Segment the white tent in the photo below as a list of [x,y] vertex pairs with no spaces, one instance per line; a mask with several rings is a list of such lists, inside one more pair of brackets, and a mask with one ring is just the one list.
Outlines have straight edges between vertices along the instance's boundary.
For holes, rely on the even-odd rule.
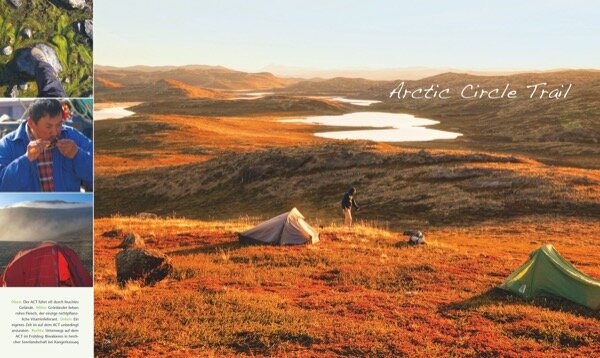
[[239,234],[239,238],[241,242],[249,242],[265,244],[280,245],[296,245],[310,243],[315,243],[319,241],[319,233],[304,221],[304,217],[295,207],[290,211],[282,214],[268,220],[246,231]]

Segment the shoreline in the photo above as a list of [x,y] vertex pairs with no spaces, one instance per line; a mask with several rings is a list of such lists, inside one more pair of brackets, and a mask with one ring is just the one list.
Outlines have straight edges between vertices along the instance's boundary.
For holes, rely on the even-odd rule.
[[94,106],[94,110],[101,110],[105,109],[121,107],[125,109],[128,108],[144,103],[142,102],[104,102],[100,103],[95,103]]

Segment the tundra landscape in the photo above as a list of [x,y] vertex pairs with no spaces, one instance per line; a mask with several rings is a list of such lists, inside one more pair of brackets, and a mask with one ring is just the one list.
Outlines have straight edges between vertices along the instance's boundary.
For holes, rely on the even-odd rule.
[[[250,73],[212,66],[155,67],[139,66],[124,68],[95,66],[96,110],[125,109],[129,116],[95,121],[95,351],[97,356],[441,356],[591,356],[600,352],[599,312],[556,297],[521,298],[496,288],[539,247],[550,243],[579,270],[599,280],[600,175],[600,71],[568,70],[535,73],[485,74],[446,73],[404,81],[408,88],[425,88],[437,84],[456,93],[471,83],[484,88],[503,88],[507,84],[522,94],[516,98],[483,98],[413,99],[389,95],[403,80],[382,81],[356,78],[308,79],[279,77],[269,73]],[[316,116],[336,117],[359,112],[402,113],[440,122],[427,128],[461,134],[456,139],[393,141],[330,138],[314,134],[392,129],[362,124],[318,124],[296,120]],[[320,234],[320,243],[290,247],[240,244],[236,234],[295,206]],[[114,262],[122,239],[130,232],[145,240],[145,247],[167,255],[174,268],[165,279],[150,286],[134,280],[119,286]],[[351,185],[358,189],[354,227],[344,227],[340,205],[341,196]],[[572,85],[568,95],[559,99],[529,98],[528,84],[547,83],[548,88]],[[421,230],[425,235],[427,245],[408,245],[404,230]]]

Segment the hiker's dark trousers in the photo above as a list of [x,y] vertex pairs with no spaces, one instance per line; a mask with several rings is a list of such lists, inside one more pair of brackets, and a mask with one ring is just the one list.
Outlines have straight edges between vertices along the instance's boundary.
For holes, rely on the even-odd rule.
[[35,70],[35,79],[37,83],[38,91],[38,97],[42,98],[47,97],[66,97],[66,95],[62,85],[60,81],[57,77],[51,65],[49,63],[38,61]]

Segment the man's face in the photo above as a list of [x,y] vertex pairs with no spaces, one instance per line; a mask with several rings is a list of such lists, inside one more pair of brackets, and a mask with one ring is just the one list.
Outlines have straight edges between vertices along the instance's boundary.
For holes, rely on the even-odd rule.
[[59,114],[53,117],[47,114],[40,119],[37,124],[30,118],[28,119],[28,123],[36,139],[47,140],[49,141],[59,135],[61,131],[63,122],[62,114]]

